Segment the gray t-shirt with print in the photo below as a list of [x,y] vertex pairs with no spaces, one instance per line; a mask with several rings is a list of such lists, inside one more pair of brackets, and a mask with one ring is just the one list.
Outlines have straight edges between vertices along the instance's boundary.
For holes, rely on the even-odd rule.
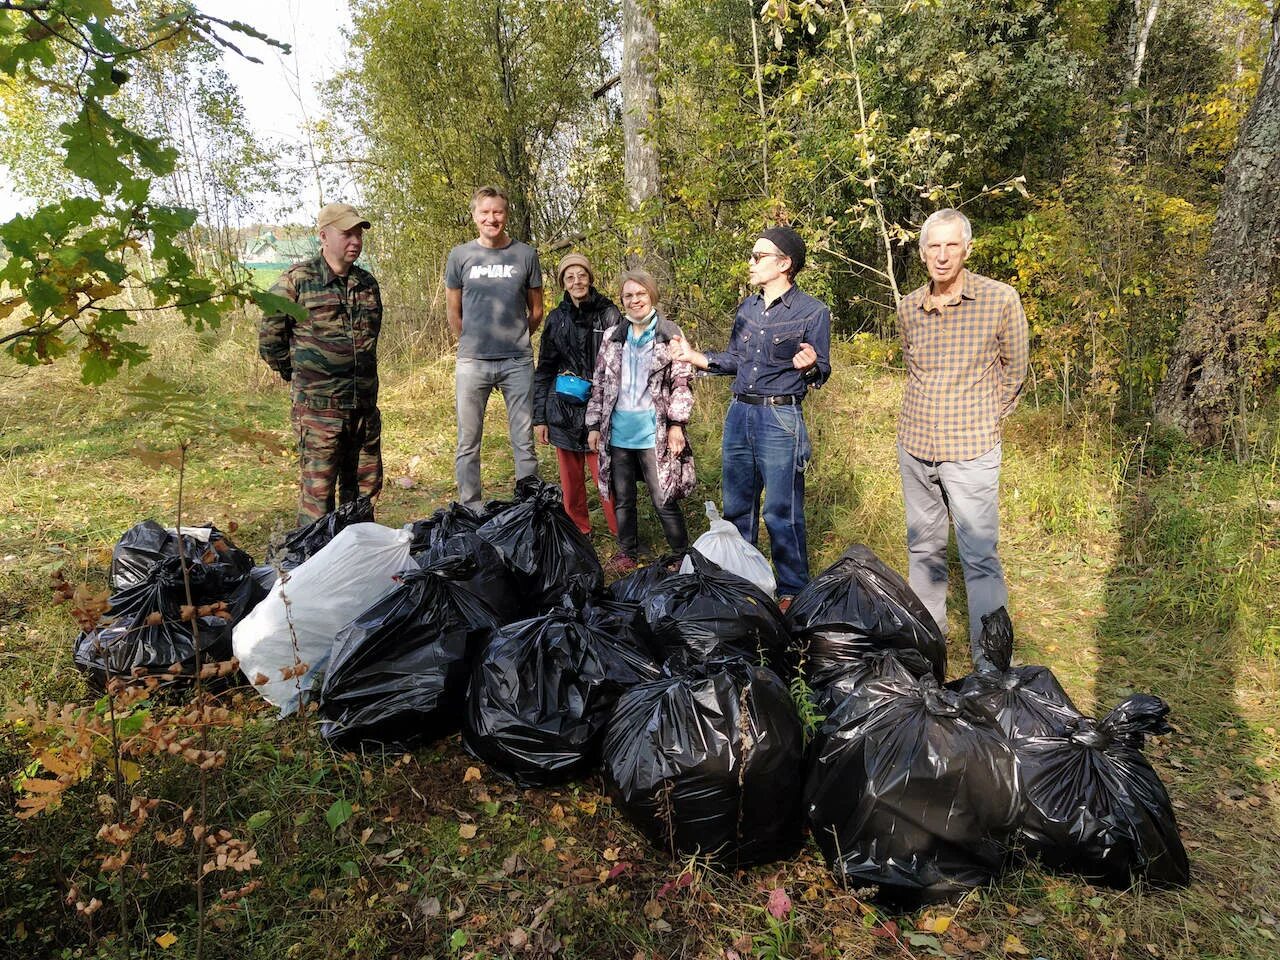
[[458,346],[458,357],[472,359],[533,358],[528,325],[527,290],[542,287],[542,275],[537,251],[527,244],[513,240],[503,248],[488,248],[475,240],[455,247],[449,253],[445,274],[445,288],[462,291],[462,332]]

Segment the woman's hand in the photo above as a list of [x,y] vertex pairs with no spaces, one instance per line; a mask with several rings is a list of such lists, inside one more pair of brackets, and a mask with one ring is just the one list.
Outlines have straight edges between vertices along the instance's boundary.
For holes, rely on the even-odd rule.
[[534,425],[533,431],[536,441],[541,444],[549,444],[549,428],[547,424]]
[[672,456],[679,457],[683,452],[686,446],[686,438],[683,427],[677,424],[672,424],[668,426],[667,435],[667,450]]
[[587,442],[588,448],[590,452],[599,453],[600,432],[596,430],[588,432]]

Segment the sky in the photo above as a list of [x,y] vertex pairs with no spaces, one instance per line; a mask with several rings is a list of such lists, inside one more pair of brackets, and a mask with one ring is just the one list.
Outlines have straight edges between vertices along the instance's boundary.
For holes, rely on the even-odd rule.
[[[349,23],[348,0],[199,0],[198,5],[203,12],[227,21],[240,21],[293,46],[293,53],[286,58],[273,48],[246,37],[232,34],[231,39],[247,53],[262,59],[262,65],[251,63],[229,51],[223,53],[223,66],[239,87],[249,123],[261,137],[299,143],[304,108],[313,119],[320,115],[315,86],[345,63],[341,29]],[[11,190],[6,170],[0,166],[0,223],[30,208],[31,203]],[[288,219],[309,222],[319,202],[313,187],[302,199],[303,207]]]

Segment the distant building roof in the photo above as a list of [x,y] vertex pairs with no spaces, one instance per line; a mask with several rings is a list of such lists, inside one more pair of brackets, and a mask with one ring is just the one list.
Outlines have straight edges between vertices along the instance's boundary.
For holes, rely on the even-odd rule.
[[246,267],[286,267],[295,262],[312,258],[319,254],[320,247],[318,239],[312,236],[293,239],[279,239],[270,231],[248,241],[245,246],[241,261]]

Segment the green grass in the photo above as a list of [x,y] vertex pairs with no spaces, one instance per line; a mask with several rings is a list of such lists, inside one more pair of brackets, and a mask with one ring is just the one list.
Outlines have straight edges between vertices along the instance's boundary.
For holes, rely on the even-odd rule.
[[[601,796],[598,776],[563,790],[520,791],[485,773],[479,782],[455,739],[402,756],[335,755],[298,721],[276,722],[246,694],[246,726],[218,734],[228,767],[211,782],[213,818],[253,840],[262,887],[234,907],[215,910],[204,954],[211,957],[1018,956],[1019,944],[1032,958],[1276,957],[1280,898],[1280,479],[1273,461],[1238,466],[1099,419],[1025,403],[1008,427],[1003,479],[1003,550],[1020,658],[1050,665],[1082,708],[1106,710],[1128,691],[1149,691],[1169,700],[1176,732],[1149,746],[1149,755],[1169,786],[1193,860],[1194,883],[1187,891],[1097,890],[1029,867],[924,918],[952,917],[947,933],[915,932],[901,947],[871,930],[883,917],[834,886],[812,846],[794,861],[733,875],[671,862],[647,846]],[[0,702],[77,700],[90,696],[70,662],[71,619],[50,602],[46,574],[63,565],[69,578],[103,585],[110,547],[125,528],[149,515],[173,523],[176,475],[150,469],[126,451],[137,442],[162,443],[156,419],[128,413],[127,382],[82,388],[68,368],[0,381]],[[100,794],[111,791],[105,777],[74,788],[61,810],[28,822],[13,819],[12,780],[32,759],[24,737],[8,728],[0,742],[0,956],[194,956],[194,902],[188,853],[139,843],[150,876],[133,887],[138,922],[130,952],[108,937],[90,945],[90,929],[62,904],[68,883],[95,878]],[[903,569],[903,518],[893,450],[900,375],[837,347],[836,375],[808,409],[815,455],[809,478],[809,531],[815,571],[857,540]],[[379,520],[395,525],[428,513],[452,495],[452,368],[410,330],[389,340],[383,401],[388,482]],[[194,438],[186,496],[187,521],[237,524],[236,541],[259,557],[272,530],[292,523],[296,479],[291,459],[229,441],[215,433]],[[201,336],[158,326],[152,333],[152,372],[192,386],[223,422],[287,432],[287,396],[253,355],[252,323]],[[703,529],[701,499],[717,497],[718,439],[725,402],[723,383],[701,386],[692,435],[703,485],[686,504],[692,532]],[[145,765],[134,791],[168,800],[163,823],[192,802],[190,768],[158,759]],[[512,474],[500,402],[495,399],[484,443],[486,489],[507,488]],[[774,885],[787,890],[796,910],[783,925],[771,921],[763,908]],[[331,830],[324,814],[337,799],[353,804],[351,819]],[[694,882],[660,899],[658,889],[688,868]],[[643,512],[649,543],[660,549],[657,523]],[[94,936],[110,929],[112,890]],[[964,621],[963,598],[951,598],[958,636]],[[921,916],[896,917],[904,938]],[[962,672],[962,649],[953,646],[951,675]],[[211,887],[242,884],[248,877],[218,877]],[[172,931],[178,940],[162,950],[153,938]],[[554,476],[554,459],[542,449],[544,475]],[[630,863],[614,880],[600,881],[617,863]]]

